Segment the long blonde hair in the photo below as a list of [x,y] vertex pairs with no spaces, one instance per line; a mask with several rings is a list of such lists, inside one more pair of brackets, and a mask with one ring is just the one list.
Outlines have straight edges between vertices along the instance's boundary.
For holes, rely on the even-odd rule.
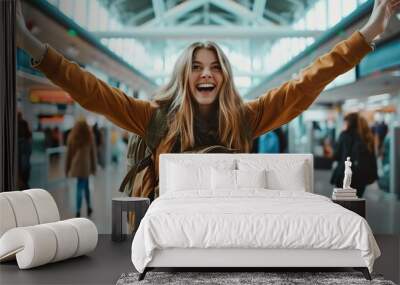
[[180,140],[181,151],[185,151],[195,146],[194,124],[195,102],[190,93],[189,80],[192,64],[196,51],[203,48],[213,51],[216,55],[222,70],[223,80],[217,101],[219,113],[218,123],[219,122],[218,136],[221,144],[227,147],[237,149],[243,152],[249,152],[251,147],[250,139],[246,134],[245,119],[245,106],[239,94],[234,85],[231,66],[226,56],[221,49],[216,43],[207,41],[203,43],[199,42],[194,43],[187,47],[180,56],[175,64],[171,79],[154,97],[156,103],[162,107],[169,106],[168,117],[168,122],[169,128],[166,137],[166,144],[173,144],[178,136]]

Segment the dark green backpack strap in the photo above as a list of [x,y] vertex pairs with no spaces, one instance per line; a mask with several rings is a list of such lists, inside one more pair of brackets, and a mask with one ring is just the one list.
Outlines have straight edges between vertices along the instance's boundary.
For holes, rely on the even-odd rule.
[[245,137],[248,142],[249,142],[250,148],[251,150],[253,143],[253,130],[250,126],[250,122],[248,112],[245,116],[245,119],[243,123],[242,121],[242,129],[245,134]]
[[[159,107],[154,113],[152,117],[146,130],[145,136],[141,138],[136,135],[132,135],[128,144],[137,147],[134,149],[128,149],[128,153],[135,157],[144,156],[144,158],[135,164],[130,166],[130,168],[128,172],[124,178],[119,188],[119,192],[125,192],[129,196],[131,195],[131,191],[137,174],[145,168],[152,164],[152,157],[154,152],[158,146],[165,134],[167,130],[167,114],[168,108],[164,107]],[[131,141],[136,140],[136,143],[131,143]]]
[[166,134],[166,132],[168,128],[167,124],[168,112],[168,107],[166,106],[162,106],[164,107],[159,107],[154,113],[146,130],[146,131],[145,135],[143,139],[144,139],[148,147],[154,152],[160,143],[162,139]]
[[[131,168],[126,175],[123,180],[119,188],[119,192],[124,192],[126,188],[126,185],[132,181],[134,181],[138,172],[142,171],[145,167],[150,166],[152,163],[152,157],[153,156],[149,155],[147,156],[132,167]],[[130,193],[125,193],[128,194],[130,197]]]

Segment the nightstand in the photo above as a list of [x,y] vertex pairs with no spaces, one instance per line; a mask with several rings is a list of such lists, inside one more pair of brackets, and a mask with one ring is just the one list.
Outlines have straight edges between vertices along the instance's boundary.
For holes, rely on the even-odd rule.
[[366,217],[366,200],[362,198],[358,199],[346,200],[332,199],[333,202],[338,204],[347,209],[352,211],[356,213],[364,218]]
[[122,234],[122,213],[127,212],[134,211],[136,215],[135,222],[135,228],[137,229],[148,208],[150,204],[150,199],[146,198],[138,197],[118,197],[112,199],[112,241],[121,241],[125,239],[125,235]]

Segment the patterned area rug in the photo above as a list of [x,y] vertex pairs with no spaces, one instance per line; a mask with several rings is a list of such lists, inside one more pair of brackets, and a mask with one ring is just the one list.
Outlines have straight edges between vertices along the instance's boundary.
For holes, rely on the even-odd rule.
[[196,284],[231,285],[235,284],[239,285],[250,284],[286,285],[309,284],[339,285],[368,284],[391,285],[396,285],[392,281],[384,280],[382,276],[372,274],[373,281],[366,280],[361,272],[148,272],[144,280],[138,281],[139,273],[132,273],[122,274],[116,285],[151,284],[161,285],[166,284],[177,285]]

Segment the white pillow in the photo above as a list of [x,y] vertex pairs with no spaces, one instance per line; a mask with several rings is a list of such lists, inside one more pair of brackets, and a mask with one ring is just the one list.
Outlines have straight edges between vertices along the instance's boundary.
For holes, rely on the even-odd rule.
[[267,188],[267,171],[264,169],[260,170],[235,170],[236,174],[237,188]]
[[210,188],[210,175],[211,167],[186,166],[181,164],[171,163],[170,162],[168,170],[168,177],[167,181],[168,189],[175,191],[181,191],[193,189],[206,189]]
[[241,188],[266,188],[266,170],[250,170],[252,171],[244,170],[230,170],[218,169],[212,168],[211,173],[211,181],[213,190],[223,189],[228,190],[237,190]]
[[247,170],[266,169],[267,179],[266,177],[267,184],[266,188],[276,190],[306,191],[307,186],[306,174],[308,170],[305,160],[287,160],[283,161],[278,159],[270,159],[266,160],[258,159],[238,159],[238,166],[239,170]]
[[166,181],[168,191],[181,191],[197,189],[198,190],[211,190],[211,168],[222,169],[234,169],[236,164],[235,160],[226,160],[216,161],[211,164],[206,160],[202,160],[178,159],[174,161],[169,161],[167,165],[167,173],[168,175]]
[[236,170],[224,169],[217,169],[213,167],[211,171],[211,180],[212,186],[210,187],[214,190],[221,189],[235,190],[236,188]]
[[267,171],[267,181],[268,181],[267,185],[268,189],[277,190],[303,191],[304,193],[306,190],[305,185],[306,185],[304,172],[303,167],[298,167],[291,171],[290,175],[285,175],[285,173],[281,171],[275,170],[271,170]]

